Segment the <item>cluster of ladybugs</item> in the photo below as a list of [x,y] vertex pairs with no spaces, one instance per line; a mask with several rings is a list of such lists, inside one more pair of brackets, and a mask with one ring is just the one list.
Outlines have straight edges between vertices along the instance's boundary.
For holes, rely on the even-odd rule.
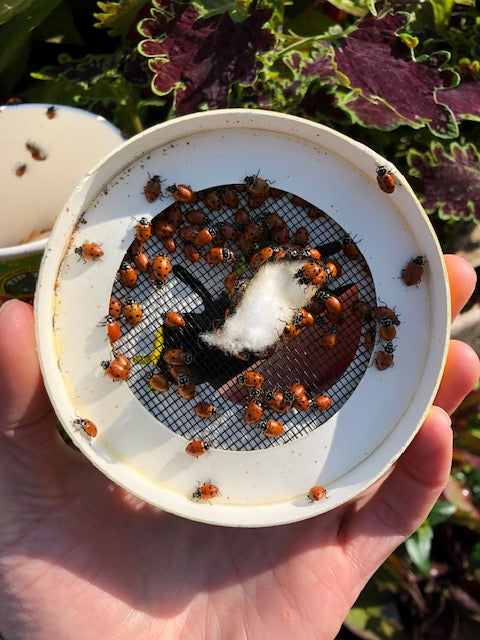
[[[318,317],[326,314],[333,324],[342,317],[342,302],[322,288],[341,273],[341,266],[332,258],[323,259],[318,249],[308,247],[309,233],[305,227],[297,228],[292,238],[287,224],[277,212],[271,212],[253,219],[246,208],[240,206],[239,194],[245,191],[248,207],[253,210],[261,207],[268,197],[275,198],[285,194],[257,175],[250,175],[241,184],[215,188],[199,194],[183,183],[166,188],[176,201],[151,221],[144,217],[137,222],[134,240],[118,273],[118,280],[125,288],[132,289],[137,285],[138,272],[148,274],[152,285],[162,287],[173,269],[169,256],[162,253],[151,259],[143,247],[153,234],[160,239],[167,253],[175,253],[178,236],[183,243],[183,255],[194,264],[202,257],[210,266],[226,262],[255,270],[268,261],[286,259],[306,261],[294,276],[301,284],[310,284],[319,288],[307,309],[298,309],[291,323],[284,328],[283,341],[298,337],[303,327],[313,325]],[[262,391],[263,376],[249,369],[236,381],[246,387],[250,397],[243,418],[245,424],[255,424],[267,438],[275,438],[283,434],[284,428],[279,420],[262,418],[266,408],[281,414],[291,409],[304,410],[314,408],[324,411],[330,407],[332,400],[326,393],[309,399],[303,384],[297,383],[282,391]],[[128,379],[132,366],[128,357],[115,351],[115,345],[121,334],[120,318],[132,326],[139,324],[143,316],[141,305],[129,296],[123,304],[112,297],[104,322],[113,352],[112,360],[101,363],[106,375],[115,381]],[[372,351],[377,329],[384,348],[375,357],[376,368],[383,370],[393,366],[393,342],[399,322],[397,314],[385,305],[372,308],[359,299],[352,308],[353,313],[364,322],[372,322],[372,327],[365,335],[365,343]],[[182,399],[191,400],[196,393],[190,374],[191,355],[181,349],[166,349],[161,355]],[[240,301],[249,283],[236,270],[223,281],[231,301],[230,314]],[[182,204],[193,205],[201,199],[210,211],[218,211],[223,205],[234,210],[233,219],[216,226],[209,226],[209,214],[201,209],[182,210]],[[402,272],[403,281],[410,286],[419,283],[423,273],[424,259],[419,256],[409,262]],[[144,187],[145,198],[151,203],[162,197],[162,180],[157,174],[149,177]],[[100,260],[104,250],[99,244],[87,242],[74,250],[85,261]],[[377,167],[377,180],[381,189],[387,193],[395,191],[395,180],[385,167]],[[195,415],[205,419],[219,416],[219,409],[209,402],[198,402],[194,408]],[[169,391],[170,383],[164,373],[155,373],[148,381],[150,388],[161,393]],[[358,247],[350,236],[345,236],[340,244],[346,258],[355,260],[361,257]],[[187,444],[186,453],[197,458],[207,452],[210,445],[202,439],[194,439]],[[315,220],[325,215],[322,210],[296,196],[292,196],[292,204],[304,207],[309,218]],[[179,330],[186,325],[181,313],[171,310],[164,315],[164,326]],[[209,499],[219,494],[219,489],[209,482],[197,487],[192,498]],[[96,436],[98,428],[91,422],[79,417],[73,424],[92,437]],[[336,333],[334,325],[319,338],[322,346],[327,349],[335,347]],[[313,502],[326,496],[325,489],[317,485],[309,491],[308,498]],[[236,249],[224,247],[225,242],[235,243],[242,253],[239,257]],[[271,244],[258,249],[258,245],[266,244],[268,238]]]

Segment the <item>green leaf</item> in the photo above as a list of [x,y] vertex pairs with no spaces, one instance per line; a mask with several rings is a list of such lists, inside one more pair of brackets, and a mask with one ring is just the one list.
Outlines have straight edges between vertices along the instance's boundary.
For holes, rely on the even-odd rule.
[[92,15],[97,21],[93,27],[108,29],[109,36],[125,35],[129,30],[142,7],[146,4],[146,0],[121,0],[117,1],[103,2],[99,1],[97,4],[101,11]]
[[252,3],[252,0],[204,0],[200,1],[192,2],[192,4],[197,10],[200,18],[209,18],[216,15],[228,12],[233,21],[238,22],[245,20],[249,12],[249,8]]
[[452,514],[456,512],[457,508],[456,506],[446,501],[441,501],[439,500],[434,506],[427,518],[429,525],[433,528],[439,524],[447,520]]
[[0,25],[4,24],[10,20],[15,16],[29,9],[31,5],[33,5],[36,0],[13,0],[8,1],[2,0],[0,3]]
[[429,523],[424,523],[412,536],[405,541],[405,547],[410,558],[420,572],[426,577],[428,577],[431,566],[430,558],[431,546],[433,535],[433,530]]
[[441,32],[448,26],[452,9],[455,3],[455,0],[429,0],[432,9],[435,28]]
[[4,71],[9,64],[15,59],[30,38],[32,32],[50,13],[62,0],[35,0],[35,2],[26,2],[23,12],[15,12],[14,16],[0,26],[0,41],[2,44],[0,50],[0,73]]

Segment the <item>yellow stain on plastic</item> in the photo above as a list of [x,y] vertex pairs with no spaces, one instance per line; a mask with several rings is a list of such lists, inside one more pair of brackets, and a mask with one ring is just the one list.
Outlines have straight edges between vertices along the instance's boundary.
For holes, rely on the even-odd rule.
[[164,343],[163,327],[160,327],[156,332],[153,344],[153,351],[149,354],[141,354],[134,356],[132,360],[134,364],[151,365],[155,365],[159,359],[163,351]]

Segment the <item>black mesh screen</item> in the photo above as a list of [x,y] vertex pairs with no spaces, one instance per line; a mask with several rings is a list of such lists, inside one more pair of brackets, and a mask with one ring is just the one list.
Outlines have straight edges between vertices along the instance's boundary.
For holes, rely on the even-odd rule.
[[[371,348],[376,336],[377,325],[363,309],[374,309],[376,302],[374,285],[368,266],[361,253],[361,239],[353,239],[325,212],[291,194],[267,187],[268,196],[255,197],[248,193],[245,185],[228,185],[198,193],[198,202],[176,204],[160,211],[152,222],[153,234],[141,247],[135,240],[124,260],[135,269],[137,280],[133,289],[116,280],[111,296],[125,305],[129,298],[142,306],[143,319],[133,327],[120,316],[121,336],[113,346],[114,351],[126,355],[133,364],[127,383],[140,403],[168,428],[188,438],[202,437],[213,447],[236,450],[248,450],[280,445],[318,428],[340,409],[359,383],[371,359]],[[244,352],[231,356],[204,343],[198,336],[208,330],[221,330],[226,317],[234,312],[234,303],[255,273],[248,265],[253,255],[266,248],[275,249],[269,260],[299,260],[300,265],[311,260],[301,253],[307,246],[320,250],[322,268],[330,261],[329,282],[318,289],[331,295],[331,299],[315,299],[309,306],[315,324],[302,327],[298,336],[288,339],[283,333],[274,346],[262,353]],[[136,268],[134,258],[140,249],[152,262],[159,253],[169,257],[171,271],[163,284],[152,282],[152,273]],[[263,410],[262,421],[274,420],[282,424],[285,432],[277,438],[266,437],[264,424],[245,424],[245,408],[255,398]],[[290,386],[303,384],[308,401],[300,408],[291,407]],[[207,229],[213,237],[205,246],[198,248],[199,259],[194,261],[196,250],[188,235]],[[234,262],[229,251],[224,251],[220,264],[209,264],[204,257],[213,246],[234,252]],[[193,408],[200,402],[212,403],[215,414],[207,419],[197,416]],[[164,319],[168,311],[180,312],[185,323],[182,327],[165,326]],[[258,372],[264,379],[258,389],[245,385],[243,376],[250,371]],[[174,349],[182,350],[179,356],[187,361],[174,370],[164,357]],[[168,382],[168,392],[157,391],[149,382],[154,374],[161,374]],[[284,393],[284,410],[269,408],[274,394]],[[321,410],[314,400],[323,394],[332,399],[329,408]],[[226,290],[224,280],[231,274],[236,274],[237,289]],[[341,308],[331,309],[336,299]]]

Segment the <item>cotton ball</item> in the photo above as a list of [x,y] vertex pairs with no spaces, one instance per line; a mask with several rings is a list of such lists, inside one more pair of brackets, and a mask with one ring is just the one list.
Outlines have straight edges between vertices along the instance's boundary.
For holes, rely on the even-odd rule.
[[228,316],[218,335],[215,331],[202,334],[201,339],[208,344],[216,347],[227,353],[235,355],[244,351],[262,352],[277,342],[283,332],[285,327],[294,317],[296,310],[307,305],[318,289],[316,286],[302,284],[294,275],[306,263],[302,261],[286,261],[267,263],[261,266],[248,285],[244,295],[234,313]]

